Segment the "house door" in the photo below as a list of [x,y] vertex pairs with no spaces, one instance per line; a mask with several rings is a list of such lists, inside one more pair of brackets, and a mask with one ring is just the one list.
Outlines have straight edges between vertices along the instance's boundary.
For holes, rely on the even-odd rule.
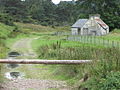
[[83,35],[88,35],[89,33],[88,32],[88,28],[83,28]]
[[96,31],[92,31],[92,35],[95,36],[97,35],[97,32]]
[[82,29],[78,28],[78,35],[81,35],[81,30]]

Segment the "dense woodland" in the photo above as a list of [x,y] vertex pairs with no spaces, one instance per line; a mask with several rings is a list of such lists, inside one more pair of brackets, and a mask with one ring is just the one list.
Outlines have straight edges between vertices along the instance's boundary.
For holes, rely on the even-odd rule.
[[82,18],[88,18],[89,16],[89,14],[100,14],[102,19],[110,26],[111,30],[116,28],[120,28],[120,0],[83,0],[79,0],[75,2],[74,0],[69,2],[63,1],[56,5],[50,0],[27,0],[23,1],[19,0],[0,0],[0,22],[3,22],[9,25],[13,25],[12,21],[17,22],[32,23],[36,24],[40,24],[46,26],[50,25],[53,26],[61,26],[70,25],[74,23],[77,19]]

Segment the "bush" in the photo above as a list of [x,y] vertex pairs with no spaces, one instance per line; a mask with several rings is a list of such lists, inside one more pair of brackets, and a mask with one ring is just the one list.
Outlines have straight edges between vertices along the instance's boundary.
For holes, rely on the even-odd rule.
[[98,90],[96,89],[103,90],[120,90],[120,72],[111,72],[107,74],[106,77],[93,77],[85,84],[86,88],[88,88],[90,90]]
[[14,25],[13,22],[13,21],[12,17],[6,14],[0,13],[0,22],[4,23],[4,24],[12,26]]
[[3,58],[5,58],[7,50],[7,48],[4,43],[3,40],[0,40],[0,59]]
[[[99,90],[119,90],[120,88],[119,89],[120,85],[120,59],[119,55],[120,57],[120,53],[119,49],[113,48],[108,48],[104,49],[101,53],[101,51],[100,49],[98,54],[97,54],[99,58],[97,59],[100,60],[96,62],[96,61],[92,63],[89,67],[88,69],[87,67],[85,71],[88,73],[89,73],[89,80],[83,84],[84,89],[85,88],[88,88],[90,90],[95,90],[99,88]],[[81,86],[82,85],[78,86],[81,87]]]
[[84,47],[63,47],[61,46],[61,42],[56,42],[58,43],[54,43],[49,46],[48,45],[46,46],[40,47],[39,52],[39,58],[51,59],[66,60],[93,60],[93,62],[92,64],[88,64],[75,66],[71,65],[65,66],[60,66],[56,68],[56,71],[57,75],[64,75],[62,76],[68,79],[66,80],[70,80],[74,79],[77,81],[83,79],[86,72],[88,75],[88,79],[82,83],[76,82],[80,84],[77,87],[77,89],[82,90],[81,88],[88,88],[88,90],[95,90],[99,88],[99,90],[119,90],[120,84],[116,84],[119,83],[120,83],[120,56],[120,50],[116,48],[105,48],[87,47],[88,46]]

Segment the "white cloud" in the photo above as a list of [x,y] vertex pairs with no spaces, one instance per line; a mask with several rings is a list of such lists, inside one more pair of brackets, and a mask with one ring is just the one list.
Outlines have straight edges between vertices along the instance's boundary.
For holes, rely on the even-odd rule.
[[20,1],[24,1],[26,0],[22,0]]
[[53,0],[51,1],[55,4],[59,4],[60,0]]
[[71,0],[52,0],[53,3],[58,4],[61,2],[59,1],[73,1]]

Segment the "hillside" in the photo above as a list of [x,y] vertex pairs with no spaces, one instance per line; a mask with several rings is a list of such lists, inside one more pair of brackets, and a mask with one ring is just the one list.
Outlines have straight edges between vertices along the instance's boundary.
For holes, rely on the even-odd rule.
[[[2,74],[3,76],[6,72],[19,71],[20,73],[24,73],[24,79],[20,81],[19,80],[15,81],[18,82],[15,88],[19,87],[19,86],[20,83],[25,81],[31,83],[31,81],[34,81],[35,88],[37,84],[35,83],[40,82],[44,84],[42,80],[46,80],[49,84],[49,80],[60,80],[67,82],[67,85],[76,89],[80,88],[79,87],[83,88],[87,87],[88,88],[92,88],[91,86],[91,82],[101,81],[101,79],[105,79],[109,81],[109,77],[114,77],[114,75],[119,75],[119,73],[113,74],[111,71],[117,71],[119,72],[119,60],[118,62],[120,53],[119,50],[120,49],[107,47],[103,45],[93,43],[93,44],[89,43],[85,43],[84,39],[83,42],[79,41],[74,41],[66,40],[69,36],[64,33],[70,34],[70,27],[57,27],[45,26],[30,24],[19,23],[15,23],[15,24],[17,28],[16,30],[15,27],[8,26],[3,24],[0,24],[2,29],[1,30],[1,41],[2,39],[1,48],[1,58],[4,58],[8,49],[7,48],[12,51],[16,51],[22,54],[22,56],[16,58],[30,58],[45,59],[52,60],[50,59],[67,60],[100,60],[98,64],[98,62],[94,62],[93,64],[87,65],[53,65],[25,65],[21,65],[20,67],[13,69],[9,70],[6,68],[3,69]],[[114,31],[105,36],[97,36],[93,38],[95,38],[105,40],[115,41],[119,42],[120,33],[119,30],[114,30]],[[90,82],[88,78],[88,80],[80,82],[86,75],[90,78]],[[15,82],[10,81],[9,83],[5,83],[11,88],[13,88],[10,83],[15,84]],[[98,85],[101,89],[101,85],[106,85],[106,83],[100,84],[98,82]],[[107,75],[108,77],[108,78],[104,77],[101,76],[103,75]],[[23,84],[27,86],[29,86],[28,84],[22,83]],[[97,87],[93,85],[93,86],[96,90]],[[95,78],[92,77],[99,77],[99,79]],[[112,62],[115,65],[111,65],[111,63]],[[22,86],[19,88],[24,88],[24,86]],[[46,88],[48,86],[46,86],[42,88]],[[110,75],[108,74],[113,75],[113,76],[108,76]],[[114,81],[113,84],[116,82],[118,81]],[[51,83],[49,85],[52,87]],[[33,79],[37,79],[37,81],[35,80]],[[94,81],[94,79],[98,79],[96,80]],[[111,60],[111,61],[110,63],[109,60]],[[79,37],[81,36],[76,36]],[[117,52],[119,53],[114,53]]]
[[0,23],[0,38],[8,38],[8,35],[11,33],[14,28],[13,26],[9,26],[2,23]]
[[10,26],[0,23],[0,58],[1,58],[5,57],[6,53],[5,55],[7,49],[5,44],[5,40],[9,38],[9,36],[13,30],[14,28],[15,27]]
[[[42,64],[21,64],[15,63],[1,64],[1,63],[5,61],[0,61],[0,86],[0,90],[120,90],[120,0],[0,0],[0,60],[7,60],[3,58],[6,58],[14,62],[17,60],[20,62],[19,60],[33,60],[32,63],[35,60],[47,60],[55,62],[58,59],[62,65],[57,64],[53,65],[47,65],[46,63]],[[82,62],[82,64],[78,64],[78,61],[75,65],[66,63],[63,64],[61,60],[69,60],[68,62],[72,62],[71,60],[78,60],[81,62],[81,60],[86,61],[84,60],[91,61],[90,63],[86,63]],[[53,1],[59,1],[59,3],[53,3]]]
[[[10,33],[11,33],[14,28],[15,27],[10,26],[0,23],[0,58],[5,58],[7,53],[8,49],[6,46],[5,41],[8,37],[9,38]],[[1,80],[3,76],[2,77],[0,73],[0,82]],[[0,71],[1,69],[1,63],[0,65]]]

